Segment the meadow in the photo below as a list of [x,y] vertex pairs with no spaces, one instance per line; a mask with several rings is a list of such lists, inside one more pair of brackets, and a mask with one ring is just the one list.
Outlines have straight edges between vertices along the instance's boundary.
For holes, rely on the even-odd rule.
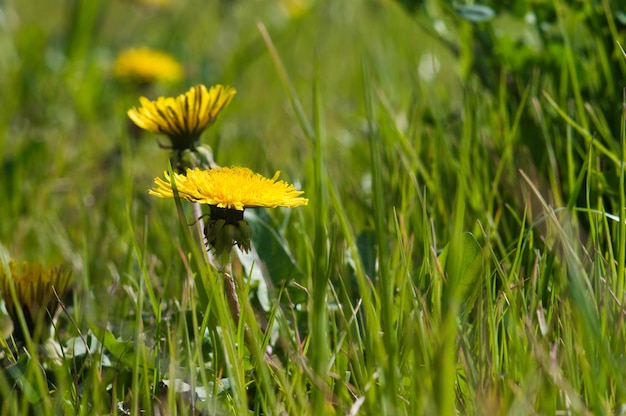
[[[626,156],[626,8],[619,1],[514,0],[455,3],[438,0],[79,1],[7,1],[0,3],[0,167],[1,415],[161,415],[286,414],[291,415],[626,414],[626,193],[624,160]],[[246,167],[270,179],[277,172],[308,201],[245,202],[244,221],[219,224],[216,203],[186,200],[186,188],[172,179],[186,167]],[[127,113],[141,107],[140,98],[179,97],[196,85],[233,87],[232,95],[188,150],[168,145],[168,134],[155,133]],[[138,69],[119,57],[130,48],[149,48],[162,54],[143,59]],[[172,197],[154,197],[155,178],[164,178]]]

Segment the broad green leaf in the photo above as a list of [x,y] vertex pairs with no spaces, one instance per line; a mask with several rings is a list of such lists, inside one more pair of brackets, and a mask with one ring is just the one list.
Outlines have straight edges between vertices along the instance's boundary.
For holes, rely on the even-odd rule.
[[296,265],[295,261],[288,248],[287,244],[282,235],[279,234],[278,228],[266,211],[262,210],[248,210],[246,213],[246,219],[253,231],[252,239],[255,248],[265,267],[272,282],[277,285],[281,282],[300,278],[302,274]]
[[2,371],[5,378],[14,382],[22,393],[28,402],[33,403],[39,403],[44,396],[50,393],[47,391],[41,391],[31,372],[34,371],[42,371],[38,368],[33,368],[31,360],[27,354],[22,354],[16,363],[6,368]]
[[124,341],[118,340],[112,332],[105,328],[99,328],[91,323],[90,325],[91,329],[105,348],[115,359],[131,368],[135,368],[137,362],[141,363],[146,362],[151,370],[152,369],[155,361],[153,351],[148,348],[144,345],[140,344],[140,352],[145,358],[143,360],[141,356],[137,361],[136,353],[138,353],[135,348],[137,343],[134,341]]

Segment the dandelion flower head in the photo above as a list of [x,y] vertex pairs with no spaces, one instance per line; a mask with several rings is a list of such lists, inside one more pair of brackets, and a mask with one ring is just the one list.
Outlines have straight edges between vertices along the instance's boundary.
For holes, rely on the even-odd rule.
[[185,175],[174,173],[173,178],[165,171],[165,179],[155,178],[155,188],[148,191],[152,195],[163,198],[173,198],[171,179],[173,179],[180,197],[190,201],[214,206],[221,208],[233,209],[242,211],[246,208],[255,207],[261,207],[274,208],[280,206],[291,208],[308,204],[308,199],[299,196],[304,192],[299,191],[292,185],[278,179],[280,172],[278,172],[270,179],[243,167],[233,167],[229,168],[218,168],[206,170],[198,169],[188,169]]
[[129,110],[127,114],[134,123],[141,128],[156,133],[160,133],[168,136],[172,144],[172,148],[176,150],[193,149],[198,145],[200,135],[209,125],[215,121],[218,115],[230,102],[237,91],[229,86],[215,85],[208,89],[203,85],[196,85],[187,92],[176,97],[160,97],[155,101],[151,101],[145,97],[140,97],[141,108],[135,107]]
[[[22,307],[28,327],[32,330],[38,321],[42,319],[47,319],[46,310],[50,315],[54,315],[58,307],[57,295],[61,300],[69,289],[71,277],[71,272],[62,267],[56,267],[47,269],[38,263],[26,263],[18,264],[11,261],[7,270],[0,266],[0,288],[7,312],[17,326],[17,308]],[[11,294],[11,282],[14,286],[18,305],[16,305]]]

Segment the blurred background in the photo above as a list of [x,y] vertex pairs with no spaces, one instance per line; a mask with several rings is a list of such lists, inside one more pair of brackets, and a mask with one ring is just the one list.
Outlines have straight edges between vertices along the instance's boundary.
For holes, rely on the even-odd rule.
[[[125,113],[140,97],[176,96],[197,83],[232,85],[239,93],[202,140],[212,146],[219,165],[241,164],[267,175],[281,169],[285,178],[306,187],[313,154],[297,119],[278,70],[260,33],[260,24],[268,30],[306,114],[313,113],[312,92],[316,82],[321,93],[324,118],[326,166],[352,216],[357,233],[372,227],[369,200],[371,173],[363,93],[364,67],[374,88],[382,124],[398,135],[386,145],[388,203],[393,206],[406,197],[401,180],[408,172],[437,199],[428,210],[443,225],[436,232],[446,236],[445,218],[449,216],[459,182],[457,171],[468,149],[481,157],[480,166],[463,166],[487,183],[496,176],[496,204],[486,208],[479,192],[471,200],[470,211],[479,216],[520,199],[510,188],[516,186],[517,169],[523,168],[566,195],[573,188],[577,165],[590,145],[591,136],[560,140],[572,131],[561,120],[557,105],[583,128],[593,125],[602,148],[617,152],[625,62],[617,44],[626,29],[626,15],[621,6],[610,2],[551,2],[522,0],[463,5],[440,1],[323,0],[245,1],[62,1],[51,3],[4,0],[0,5],[0,230],[0,242],[15,258],[67,261],[80,270],[84,259],[101,269],[128,261],[127,214],[141,230],[155,202],[147,200],[146,190],[167,164],[167,153],[159,149],[157,136],[134,130]],[[128,48],[148,48],[165,53],[182,67],[182,73],[169,79],[138,79],[114,66]],[[159,259],[174,255],[156,241],[175,229],[159,222],[146,238],[156,238],[152,248]],[[598,178],[600,198],[617,178],[614,173]],[[558,158],[566,154],[571,158],[566,169],[554,169]],[[404,171],[397,163],[398,155],[411,155]],[[469,149],[461,145],[461,137],[472,136]],[[542,94],[550,95],[556,105],[548,105]]]
[[[259,30],[260,23],[266,27],[275,44],[307,114],[311,114],[313,82],[316,78],[322,95],[326,128],[327,168],[339,187],[351,196],[346,203],[364,206],[359,202],[369,191],[369,149],[366,143],[366,122],[363,101],[363,62],[370,62],[384,100],[393,112],[393,123],[406,132],[415,114],[437,109],[439,118],[452,120],[461,108],[458,59],[434,34],[429,35],[411,13],[394,2],[364,1],[345,2],[287,1],[171,1],[70,1],[50,3],[6,1],[0,5],[0,156],[1,163],[0,198],[4,220],[0,222],[0,241],[13,256],[32,260],[68,261],[80,269],[83,255],[96,262],[115,263],[127,253],[125,210],[130,210],[138,225],[144,225],[147,189],[167,165],[168,154],[157,146],[162,138],[133,129],[125,111],[138,104],[138,97],[176,96],[197,83],[232,85],[239,92],[202,141],[212,146],[218,163],[244,165],[270,176],[279,169],[287,180],[302,182],[313,153],[305,138]],[[116,73],[116,59],[129,48],[147,48],[167,54],[182,66],[182,76],[161,80],[158,73],[148,80]]]
[[[276,66],[260,33],[260,24],[268,30],[306,114],[313,114],[312,93],[316,82],[320,92],[324,118],[326,166],[347,207],[357,234],[372,227],[370,201],[371,174],[363,91],[365,67],[368,71],[383,125],[394,132],[386,147],[388,203],[394,207],[407,197],[401,177],[411,175],[435,197],[427,210],[435,217],[435,232],[445,237],[450,210],[459,186],[458,169],[469,149],[481,166],[463,166],[486,183],[496,179],[497,201],[487,208],[479,192],[470,197],[470,213],[495,212],[506,203],[521,203],[512,188],[517,188],[517,169],[525,169],[566,194],[573,186],[576,167],[589,147],[590,138],[559,140],[568,131],[558,114],[541,95],[546,92],[584,128],[593,123],[603,148],[616,149],[626,64],[617,45],[626,28],[625,10],[610,2],[548,2],[523,0],[466,5],[437,1],[323,0],[245,1],[74,1],[53,2],[3,1],[0,5],[0,156],[0,241],[12,256],[33,260],[66,261],[81,270],[85,260],[100,271],[128,261],[128,215],[140,229],[144,228],[147,212],[161,202],[148,201],[146,190],[167,164],[168,154],[158,147],[159,137],[135,130],[125,114],[142,97],[176,96],[196,84],[229,84],[238,90],[234,100],[202,139],[212,147],[219,165],[245,165],[268,176],[281,169],[284,178],[306,187],[312,164],[312,148],[306,140]],[[133,76],[133,69],[115,69],[122,53],[132,48],[148,48],[166,54],[183,69],[176,77],[160,77],[158,71],[143,79]],[[162,236],[175,233],[175,225],[156,222],[146,238],[158,259],[176,255],[159,243]],[[573,159],[566,169],[554,169],[558,158],[567,154]],[[614,176],[600,178],[602,192],[609,192]],[[408,155],[411,163],[399,167],[397,155]],[[472,138],[468,148],[460,143],[468,133]],[[596,109],[589,117],[585,104]],[[415,232],[419,234],[422,225],[417,220]]]

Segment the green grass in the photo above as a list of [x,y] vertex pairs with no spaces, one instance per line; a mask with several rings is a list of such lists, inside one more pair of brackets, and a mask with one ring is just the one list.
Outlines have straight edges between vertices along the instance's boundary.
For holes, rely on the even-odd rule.
[[[1,321],[6,339],[0,375],[0,414],[443,414],[622,414],[626,398],[625,264],[626,260],[625,115],[626,58],[618,46],[626,43],[626,9],[617,2],[516,1],[487,3],[496,15],[485,22],[471,22],[481,10],[450,6],[443,1],[302,1],[311,6],[300,15],[289,16],[278,1],[238,2],[178,1],[166,10],[125,1],[80,1],[51,2],[3,2],[0,11],[0,259],[66,265],[73,270],[74,288],[57,322],[54,341],[63,347],[61,360],[54,362],[39,344],[13,349],[6,315]],[[197,83],[233,85],[238,91],[232,103],[203,137],[220,165],[242,165],[268,176],[281,169],[282,177],[304,191],[310,205],[294,209],[248,209],[245,216],[254,230],[253,244],[263,264],[234,263],[233,272],[242,313],[237,323],[232,318],[220,272],[208,265],[196,232],[191,204],[149,197],[147,191],[168,166],[168,151],[159,148],[156,134],[133,134],[126,112],[141,96],[178,95]],[[167,51],[184,64],[186,76],[180,83],[141,87],[113,79],[110,69],[116,54],[126,47],[143,45]]]

